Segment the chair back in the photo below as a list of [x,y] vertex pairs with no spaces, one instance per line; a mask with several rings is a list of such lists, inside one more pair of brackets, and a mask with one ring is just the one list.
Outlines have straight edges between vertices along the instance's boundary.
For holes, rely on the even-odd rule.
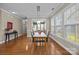
[[49,31],[45,34],[47,35],[46,42],[48,42],[49,32]]
[[34,33],[32,32],[31,31],[32,41],[33,42],[34,42],[34,38],[33,37]]

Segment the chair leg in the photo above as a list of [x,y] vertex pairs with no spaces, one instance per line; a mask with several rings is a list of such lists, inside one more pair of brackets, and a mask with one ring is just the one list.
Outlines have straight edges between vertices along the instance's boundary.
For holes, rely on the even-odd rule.
[[46,41],[44,45],[46,48]]

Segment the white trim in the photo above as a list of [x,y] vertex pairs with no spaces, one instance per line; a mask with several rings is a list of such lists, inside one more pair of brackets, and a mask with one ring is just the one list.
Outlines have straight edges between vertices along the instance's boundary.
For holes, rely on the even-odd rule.
[[76,55],[76,53],[75,53],[65,46],[61,43],[57,41],[54,37],[50,36],[51,39],[52,37],[54,41],[55,41],[61,46],[73,55]]
[[63,39],[68,42],[78,47],[79,47],[79,44],[73,41],[69,40],[67,40],[64,38],[55,34],[54,35],[56,36],[62,39]]
[[[5,42],[5,40],[1,41],[0,40],[0,44],[6,43]],[[12,36],[10,40],[13,40],[14,38]],[[22,34],[19,34],[18,37],[22,36]],[[2,39],[1,37],[0,39]],[[7,39],[7,41],[8,41],[8,40]]]
[[1,41],[0,44],[5,43],[5,41]]
[[1,11],[7,13],[12,16],[17,18],[21,20],[22,18],[18,16],[17,15],[12,13],[9,11],[2,8],[0,8]]

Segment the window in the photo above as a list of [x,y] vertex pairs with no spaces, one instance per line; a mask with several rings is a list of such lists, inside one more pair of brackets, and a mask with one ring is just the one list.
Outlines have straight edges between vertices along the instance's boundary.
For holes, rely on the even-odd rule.
[[79,45],[79,23],[77,26],[77,36],[76,41]]
[[[64,9],[62,13],[61,12],[57,14],[54,14],[56,15],[52,18],[51,19],[51,30],[53,33],[54,31],[56,35],[61,37],[65,39],[70,41],[71,42],[78,43],[79,45],[79,4],[72,4],[74,5],[69,5],[68,7]],[[64,24],[63,22],[64,20]],[[54,22],[55,22],[55,23],[54,24]]]
[[55,21],[56,25],[60,25],[61,27],[62,23],[62,15],[60,14],[55,17]]
[[66,32],[66,34],[65,38],[71,41],[75,41],[74,42],[76,41],[76,29],[75,25],[70,25],[72,26],[68,26],[64,27],[66,28],[65,34]]
[[76,22],[77,10],[76,5],[73,5],[71,6],[64,11],[64,21],[65,25],[68,24],[76,24]]
[[51,32],[54,33],[54,17],[52,17],[51,20]]
[[63,38],[64,37],[63,34],[64,36],[63,30],[61,26],[56,26],[56,35],[59,36]]
[[62,27],[63,23],[62,13],[59,13],[55,18],[55,25],[56,23],[55,28],[56,35],[62,37],[63,38],[64,37],[63,26]]
[[32,26],[33,31],[42,30],[44,30],[42,31],[46,30],[46,26],[45,22],[41,21],[35,21],[37,22],[33,22],[33,28]]

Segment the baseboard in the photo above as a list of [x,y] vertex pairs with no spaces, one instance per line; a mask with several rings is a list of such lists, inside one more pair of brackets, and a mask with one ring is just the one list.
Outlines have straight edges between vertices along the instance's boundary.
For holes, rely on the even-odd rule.
[[0,44],[6,43],[5,42],[5,41],[1,41]]
[[[4,40],[0,42],[0,44],[6,43],[5,42],[5,40]],[[18,37],[22,36],[22,34],[19,34]],[[15,38],[12,38],[9,40],[13,40]],[[1,37],[1,39],[2,39],[2,38]],[[8,40],[7,39],[7,41],[8,41]]]
[[75,53],[65,46],[60,42],[58,42],[55,38],[50,35],[50,38],[53,40],[63,48],[71,54],[74,55],[76,55],[76,53]]

